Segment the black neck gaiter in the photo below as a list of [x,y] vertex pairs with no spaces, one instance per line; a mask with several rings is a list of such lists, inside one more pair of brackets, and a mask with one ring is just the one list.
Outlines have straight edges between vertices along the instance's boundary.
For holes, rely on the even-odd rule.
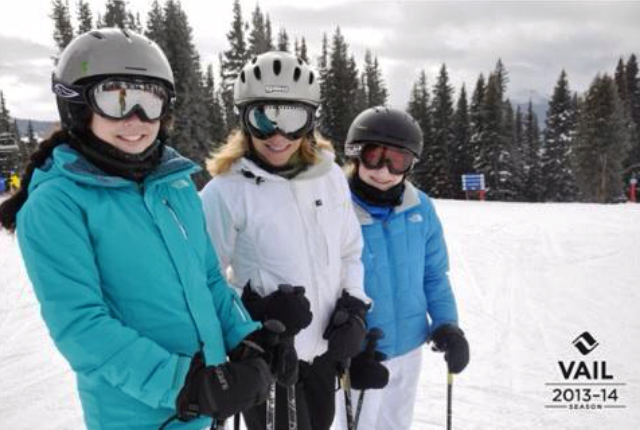
[[71,137],[69,144],[89,161],[101,170],[110,175],[117,176],[137,182],[142,182],[147,175],[157,168],[161,161],[164,145],[164,141],[160,139],[156,139],[152,145],[143,152],[139,154],[130,154],[116,148],[112,145],[95,136],[91,130],[83,133],[70,133]]
[[349,184],[352,192],[359,198],[365,202],[374,206],[385,207],[391,207],[400,205],[402,202],[402,197],[405,187],[404,180],[399,183],[388,190],[383,191],[364,182],[361,179],[356,171],[350,179]]

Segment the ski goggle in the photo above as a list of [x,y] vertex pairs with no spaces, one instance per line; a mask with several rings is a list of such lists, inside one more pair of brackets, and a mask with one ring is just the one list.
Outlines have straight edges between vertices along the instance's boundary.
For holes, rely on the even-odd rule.
[[157,121],[168,114],[172,100],[172,96],[166,85],[158,81],[145,79],[125,78],[110,78],[94,84],[83,86],[73,86],[54,81],[53,90],[57,95],[71,102],[88,104],[94,112],[108,119],[119,120],[129,118],[136,113],[142,121]]
[[314,123],[315,108],[302,103],[268,102],[251,104],[244,109],[244,113],[242,119],[244,127],[248,130],[251,135],[260,139],[267,139],[279,133],[291,140],[300,138],[307,134],[313,129]]
[[415,157],[410,151],[404,149],[386,146],[382,146],[374,143],[366,143],[362,148],[360,152],[359,158],[365,167],[372,170],[380,169],[386,165],[390,173],[397,175],[405,174],[412,168]]

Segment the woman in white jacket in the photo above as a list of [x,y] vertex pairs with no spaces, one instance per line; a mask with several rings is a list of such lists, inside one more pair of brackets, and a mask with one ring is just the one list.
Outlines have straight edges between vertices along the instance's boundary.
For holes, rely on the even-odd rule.
[[[364,321],[370,303],[363,290],[362,243],[360,227],[353,211],[348,185],[334,158],[330,145],[314,135],[314,120],[319,101],[318,77],[305,62],[286,52],[268,52],[253,59],[242,70],[235,84],[234,101],[239,110],[241,130],[231,135],[228,141],[215,156],[209,166],[214,177],[201,194],[211,238],[231,285],[242,291],[243,301],[254,319],[263,321],[268,318],[281,320],[287,328],[286,334],[295,344],[299,360],[299,378],[294,387],[297,404],[297,423],[300,430],[322,430],[330,428],[335,413],[334,396],[338,363],[359,353],[366,331]],[[276,429],[288,429],[287,391],[292,392],[291,387],[278,387],[276,394]],[[249,430],[266,429],[266,409],[264,404],[242,413]]]

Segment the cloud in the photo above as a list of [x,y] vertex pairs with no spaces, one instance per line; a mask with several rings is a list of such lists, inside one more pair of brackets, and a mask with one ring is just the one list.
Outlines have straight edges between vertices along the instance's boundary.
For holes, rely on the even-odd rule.
[[53,63],[51,56],[55,53],[52,49],[44,45],[18,38],[0,35],[0,88],[3,92],[9,111],[14,118],[55,119],[56,115],[54,100],[50,92],[50,79]]
[[365,2],[348,3],[311,10],[307,7],[278,7],[272,9],[272,16],[285,24],[287,29],[307,35],[315,30],[317,40],[324,31],[331,37],[336,27],[340,27],[358,61],[362,61],[364,50],[369,48],[378,56],[388,85],[392,90],[391,101],[401,105],[406,103],[411,86],[420,69],[425,69],[432,84],[441,65],[446,62],[452,82],[456,88],[464,82],[471,91],[479,73],[489,74],[500,57],[511,75],[508,91],[512,97],[522,99],[534,94],[550,94],[562,69],[567,71],[573,90],[584,91],[597,72],[612,72],[620,56],[627,58],[637,47],[640,34],[637,18],[640,12],[640,4],[636,2],[421,2]]

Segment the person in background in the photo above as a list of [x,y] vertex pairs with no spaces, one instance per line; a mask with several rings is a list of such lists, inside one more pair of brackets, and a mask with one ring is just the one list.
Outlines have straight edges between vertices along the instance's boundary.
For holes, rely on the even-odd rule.
[[17,192],[20,188],[21,186],[21,182],[20,178],[16,173],[12,171],[9,178],[9,191],[13,193]]
[[[239,111],[240,129],[232,135],[209,164],[213,178],[201,192],[209,233],[231,284],[242,292],[242,299],[254,319],[274,318],[283,321],[290,339],[295,336],[295,347],[299,360],[299,379],[292,387],[278,386],[276,390],[276,430],[289,429],[287,395],[295,391],[297,427],[301,430],[324,430],[330,428],[335,412],[334,396],[338,364],[359,353],[366,331],[364,319],[370,304],[363,290],[362,239],[345,178],[334,159],[330,144],[314,134],[315,116],[320,97],[317,73],[304,61],[287,52],[266,52],[249,61],[241,71],[235,83],[234,100]],[[266,404],[243,412],[249,430],[266,429]]]
[[[450,373],[460,373],[469,361],[469,345],[458,323],[458,315],[453,292],[448,277],[448,258],[441,224],[430,198],[411,184],[407,177],[423,150],[423,135],[417,122],[403,110],[376,106],[360,113],[351,124],[345,144],[345,153],[350,159],[349,183],[356,213],[361,225],[364,241],[362,259],[365,269],[365,291],[376,305],[367,316],[368,326],[381,329],[385,334],[377,343],[378,354],[362,353],[352,361],[353,386],[384,388],[366,391],[358,428],[364,430],[407,430],[411,428],[417,389],[421,368],[422,344],[432,342],[434,349],[443,352]],[[376,361],[382,359],[388,370],[388,384],[386,373],[376,369]],[[338,414],[336,429],[347,429],[343,414]]]
[[157,45],[145,37],[127,30],[99,29],[77,36],[62,53],[53,74],[52,89],[56,95],[62,128],[42,143],[27,167],[22,188],[0,206],[0,225],[10,231],[16,231],[26,268],[41,307],[42,315],[56,346],[75,372],[87,430],[156,430],[164,424],[169,429],[201,429],[263,401],[273,380],[277,341],[267,340],[270,334],[251,319],[238,296],[225,282],[206,230],[201,202],[190,175],[199,168],[166,144],[175,89],[173,73],[166,57]]

